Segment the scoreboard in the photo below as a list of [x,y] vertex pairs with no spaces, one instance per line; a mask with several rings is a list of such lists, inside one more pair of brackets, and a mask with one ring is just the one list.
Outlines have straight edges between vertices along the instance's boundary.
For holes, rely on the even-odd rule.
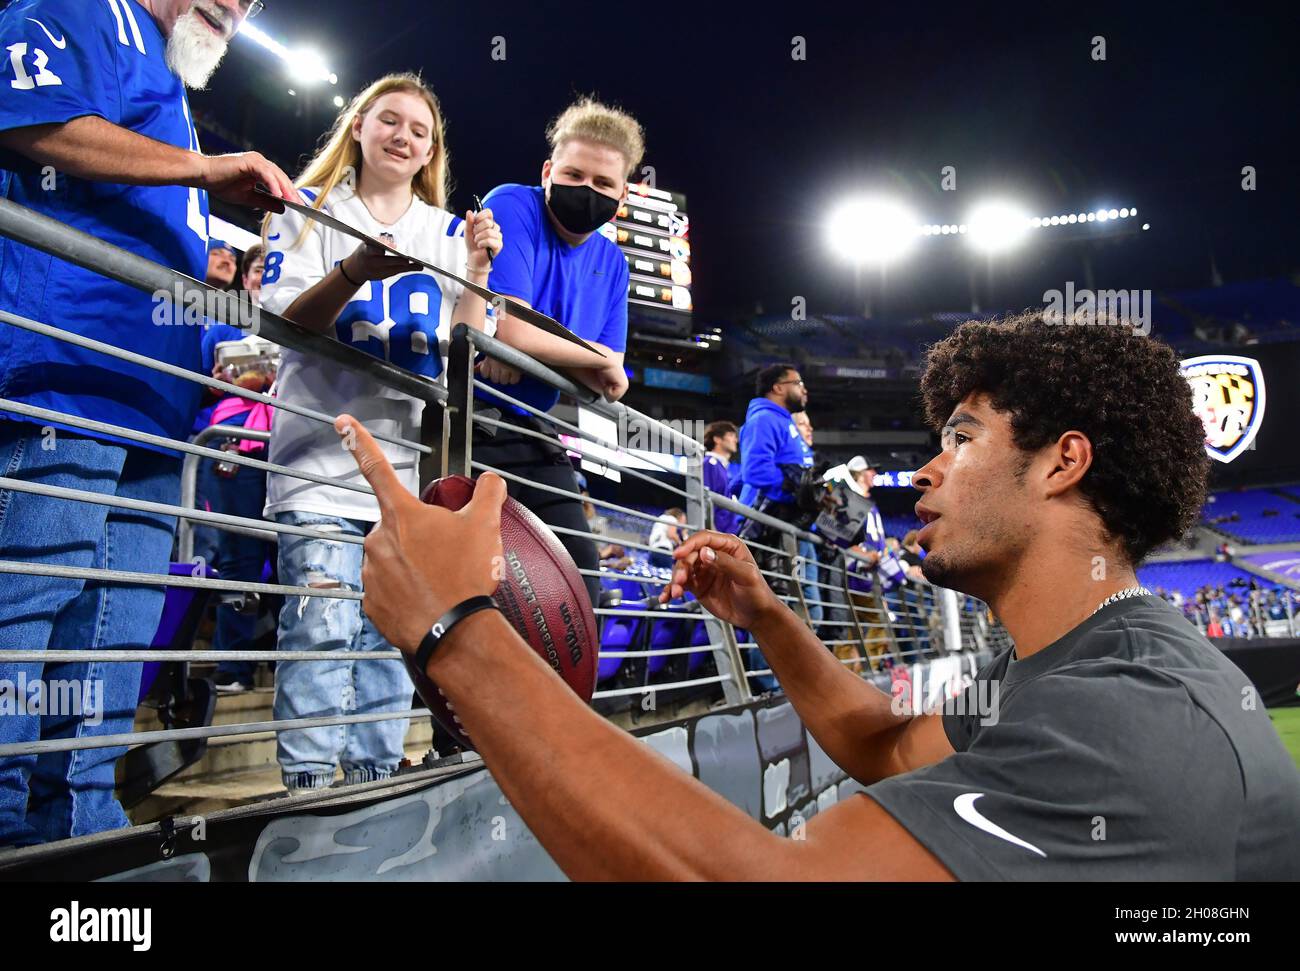
[[628,185],[628,201],[619,207],[614,220],[602,227],[600,232],[617,245],[626,257],[629,267],[628,303],[688,315],[692,312],[689,225],[684,196],[640,183]]

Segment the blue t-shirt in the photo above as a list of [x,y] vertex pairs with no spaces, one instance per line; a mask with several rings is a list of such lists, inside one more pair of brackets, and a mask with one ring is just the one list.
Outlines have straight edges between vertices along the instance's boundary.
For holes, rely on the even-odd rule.
[[[617,353],[626,350],[628,270],[626,258],[613,242],[594,232],[580,246],[570,246],[555,233],[546,214],[543,187],[508,184],[493,189],[484,200],[502,231],[503,249],[495,258],[488,285],[495,292],[524,300],[540,312],[554,318],[583,339],[600,342]],[[527,375],[516,385],[499,385],[504,392],[542,410],[550,410],[558,400],[558,392]],[[480,391],[479,398],[515,412],[522,411]]]
[[[165,64],[165,40],[151,15],[134,0],[19,0],[0,12],[0,92],[0,130],[67,121],[90,114],[158,141],[197,152],[198,142],[182,83]],[[197,384],[0,323],[0,397],[177,439],[187,436],[202,394]],[[201,280],[205,276],[209,201],[202,190],[176,186],[145,187],[93,182],[46,169],[23,157],[0,151],[0,195],[129,251]],[[192,370],[200,368],[200,326],[187,326],[147,294],[13,241],[0,237],[0,309]]]

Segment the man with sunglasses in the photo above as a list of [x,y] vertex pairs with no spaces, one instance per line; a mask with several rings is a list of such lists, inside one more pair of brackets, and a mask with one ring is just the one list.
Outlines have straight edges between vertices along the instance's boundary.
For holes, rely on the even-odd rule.
[[[184,89],[204,87],[237,29],[261,0],[17,0],[0,13],[0,148],[0,197],[196,279],[204,279],[207,263],[209,192],[234,204],[260,205],[252,191],[258,182],[282,197],[294,191],[287,175],[256,152],[208,158],[201,153]],[[174,504],[179,500],[180,462],[176,453],[129,437],[137,433],[183,440],[199,407],[199,385],[10,325],[0,323],[0,398],[19,405],[0,408],[0,468],[6,476],[40,485],[91,491],[122,499]],[[0,309],[193,371],[201,365],[201,328],[186,325],[169,303],[10,239],[0,238]],[[168,573],[174,518],[0,489],[0,559],[64,568]],[[163,588],[16,574],[0,582],[0,649],[141,649],[151,644],[163,606]],[[124,748],[95,748],[0,759],[0,846],[32,844],[126,825],[128,820],[114,796],[114,763]],[[0,718],[0,745],[128,732],[137,706],[139,663],[0,664],[0,679],[45,690],[53,680],[81,684],[89,702],[65,711]],[[112,432],[88,430],[83,418],[115,426]]]

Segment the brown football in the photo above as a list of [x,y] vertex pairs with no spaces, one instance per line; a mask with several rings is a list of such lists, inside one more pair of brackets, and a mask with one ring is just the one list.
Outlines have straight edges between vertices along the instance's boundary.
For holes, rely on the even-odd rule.
[[[573,560],[553,532],[538,517],[513,498],[507,497],[501,511],[501,532],[504,560],[502,576],[494,596],[502,612],[518,633],[585,703],[591,700],[596,684],[599,631],[582,576]],[[454,710],[439,688],[406,656],[406,664],[418,692],[440,724],[464,747],[473,748]],[[457,511],[471,500],[475,481],[457,474],[433,481],[421,495],[422,501]]]

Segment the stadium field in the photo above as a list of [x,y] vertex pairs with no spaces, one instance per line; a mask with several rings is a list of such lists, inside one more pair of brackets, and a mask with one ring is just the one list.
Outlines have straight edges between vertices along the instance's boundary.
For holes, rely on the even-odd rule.
[[1300,769],[1300,706],[1289,706],[1291,707],[1269,709],[1269,713],[1281,737],[1283,742],[1296,764]]

